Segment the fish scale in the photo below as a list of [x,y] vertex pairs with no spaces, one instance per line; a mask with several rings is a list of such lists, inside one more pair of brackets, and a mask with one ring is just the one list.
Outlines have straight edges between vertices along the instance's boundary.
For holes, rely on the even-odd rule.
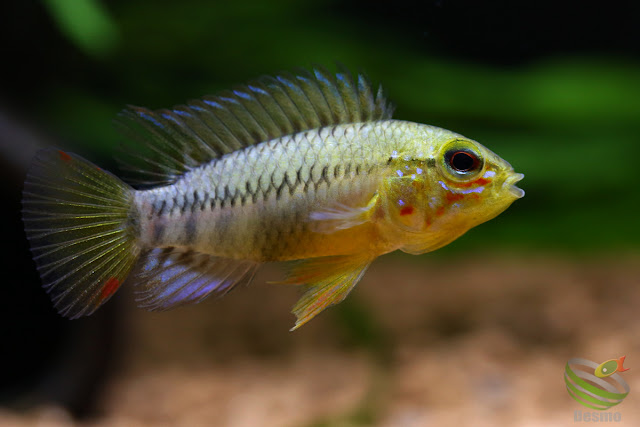
[[496,216],[525,193],[514,185],[521,178],[508,163],[478,143],[453,132],[427,125],[391,119],[393,108],[380,89],[376,93],[364,75],[354,77],[344,69],[334,75],[320,68],[266,77],[215,96],[207,96],[170,109],[152,110],[131,106],[121,113],[120,127],[136,144],[126,148],[121,160],[136,189],[76,155],[53,149],[38,152],[26,178],[23,198],[25,230],[44,285],[59,313],[74,318],[92,313],[116,292],[124,281],[135,283],[138,306],[155,311],[199,302],[211,294],[223,295],[239,284],[250,282],[261,263],[273,261],[291,261],[285,283],[307,285],[307,290],[293,308],[297,329],[330,305],[343,301],[376,257],[398,249],[412,254],[427,253],[451,242],[471,228]]

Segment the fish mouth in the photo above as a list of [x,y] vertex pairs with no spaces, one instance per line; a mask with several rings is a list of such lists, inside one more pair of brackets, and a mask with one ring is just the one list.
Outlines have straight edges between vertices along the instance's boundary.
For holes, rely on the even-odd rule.
[[525,195],[525,191],[515,185],[515,184],[524,178],[524,174],[520,173],[517,173],[512,175],[506,180],[504,184],[507,188],[510,194],[517,198],[521,198]]

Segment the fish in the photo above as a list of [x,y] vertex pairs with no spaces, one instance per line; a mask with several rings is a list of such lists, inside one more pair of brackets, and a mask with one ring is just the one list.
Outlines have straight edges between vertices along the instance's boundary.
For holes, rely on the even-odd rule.
[[286,279],[276,283],[303,285],[304,292],[293,308],[296,330],[331,305],[341,302],[362,278],[370,264],[381,255],[398,250],[419,255],[449,244],[474,226],[494,218],[525,193],[515,185],[525,175],[514,172],[512,166],[478,142],[443,128],[391,118],[395,106],[361,73],[355,75],[342,66],[335,73],[319,67],[261,77],[235,88],[167,109],[154,110],[129,105],[118,115],[117,126],[127,137],[119,159],[127,182],[76,154],[54,148],[45,148],[34,156],[25,179],[22,202],[25,231],[43,286],[60,315],[73,319],[92,314],[126,282],[134,286],[138,306],[156,312],[199,302],[211,295],[222,296],[242,284],[250,284],[260,264],[287,261]]
[[604,362],[597,366],[594,372],[595,377],[603,378],[608,377],[612,375],[617,372],[623,372],[629,370],[629,368],[624,368],[623,365],[626,356],[623,356],[617,359],[611,359]]

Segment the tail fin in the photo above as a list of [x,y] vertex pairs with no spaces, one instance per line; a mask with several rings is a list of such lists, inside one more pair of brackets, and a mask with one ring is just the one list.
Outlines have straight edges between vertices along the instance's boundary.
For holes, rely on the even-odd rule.
[[58,312],[63,316],[75,318],[91,314],[114,294],[130,272],[140,252],[136,242],[136,221],[132,214],[133,202],[133,189],[117,178],[76,155],[52,149],[46,149],[39,152],[32,162],[25,182],[23,196],[23,218],[32,253],[45,288]]

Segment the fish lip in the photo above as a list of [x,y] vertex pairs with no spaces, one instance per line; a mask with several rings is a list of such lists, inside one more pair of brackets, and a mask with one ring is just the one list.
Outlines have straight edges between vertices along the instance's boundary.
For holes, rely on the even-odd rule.
[[507,188],[511,195],[517,198],[521,198],[525,195],[525,191],[515,185],[515,184],[520,181],[524,178],[524,174],[520,173],[516,173],[507,178],[504,184]]

